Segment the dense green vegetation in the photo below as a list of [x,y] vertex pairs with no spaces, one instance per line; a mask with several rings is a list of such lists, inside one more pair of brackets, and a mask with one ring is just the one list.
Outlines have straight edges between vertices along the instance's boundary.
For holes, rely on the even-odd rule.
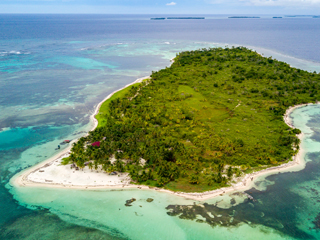
[[[73,147],[69,160],[76,163],[80,168],[84,167],[84,162],[92,160],[95,168],[101,165],[105,171],[129,172],[133,182],[183,191],[203,191],[225,186],[235,177],[248,172],[282,164],[290,160],[297,151],[299,140],[295,135],[301,131],[291,129],[283,122],[283,115],[288,107],[296,104],[314,102],[320,98],[320,75],[291,67],[287,64],[271,58],[265,58],[254,52],[243,47],[221,49],[220,48],[208,49],[179,53],[171,67],[153,73],[150,80],[130,87],[119,93],[120,98],[113,97],[101,109],[98,119],[104,122],[86,137],[81,138]],[[95,141],[101,141],[100,147],[90,146]],[[112,155],[117,159],[114,163],[109,162]]]
[[[100,105],[99,113],[95,116],[98,121],[98,127],[102,127],[105,126],[106,122],[106,115],[109,115],[109,104],[114,100],[118,98],[123,98],[130,90],[130,88],[125,88],[120,91],[115,92],[110,98],[103,102],[101,106]],[[130,86],[135,86],[139,84],[134,84]]]

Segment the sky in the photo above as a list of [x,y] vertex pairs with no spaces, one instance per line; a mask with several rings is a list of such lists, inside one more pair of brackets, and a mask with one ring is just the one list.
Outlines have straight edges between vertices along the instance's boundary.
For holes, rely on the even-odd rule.
[[320,15],[320,0],[172,0],[97,0],[0,0],[0,13],[88,13],[111,14],[296,14],[301,14]]

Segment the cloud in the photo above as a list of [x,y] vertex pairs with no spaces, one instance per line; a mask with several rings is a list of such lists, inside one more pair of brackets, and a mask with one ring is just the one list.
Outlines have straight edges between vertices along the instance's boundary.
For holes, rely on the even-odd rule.
[[168,3],[165,5],[170,6],[175,6],[177,4],[174,2],[170,2],[172,3]]
[[244,0],[241,1],[246,2],[253,5],[260,6],[298,6],[302,7],[311,6],[320,5],[320,0],[248,0],[250,1]]

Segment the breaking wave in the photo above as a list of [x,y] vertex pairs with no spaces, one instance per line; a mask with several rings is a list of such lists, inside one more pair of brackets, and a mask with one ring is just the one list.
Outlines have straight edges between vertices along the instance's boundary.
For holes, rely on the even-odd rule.
[[13,51],[8,51],[0,50],[0,56],[4,56],[17,55],[27,55],[32,53],[28,51],[19,50],[21,51],[17,51],[11,50]]

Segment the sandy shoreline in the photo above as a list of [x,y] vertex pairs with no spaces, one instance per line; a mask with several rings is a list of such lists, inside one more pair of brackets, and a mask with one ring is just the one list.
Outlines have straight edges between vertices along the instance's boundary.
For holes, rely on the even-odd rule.
[[[70,142],[68,147],[55,155],[44,161],[24,170],[14,176],[10,181],[11,185],[26,186],[44,186],[49,187],[50,185],[57,186],[57,184],[51,183],[45,183],[30,181],[28,181],[28,176],[33,173],[40,170],[41,169],[46,168],[52,165],[54,162],[59,161],[63,158],[68,156],[74,142],[78,141],[78,139],[75,139]],[[137,79],[133,82],[127,85],[120,89],[116,90],[111,93],[105,98],[95,107],[95,111],[94,112],[90,117],[90,122],[92,122],[88,124],[93,124],[93,125],[90,131],[94,130],[98,125],[98,121],[95,117],[99,112],[101,105],[108,99],[112,97],[112,95],[136,83],[139,83],[146,79],[150,79],[150,75],[145,77],[139,78]],[[60,183],[58,187],[61,187]]]
[[[200,201],[206,200],[220,195],[237,191],[244,191],[254,187],[255,180],[259,177],[275,174],[282,172],[297,171],[302,170],[305,165],[304,157],[305,153],[300,144],[299,153],[293,157],[293,160],[280,166],[272,167],[256,172],[238,178],[236,183],[231,186],[211,191],[200,193],[194,193],[174,192],[169,190],[158,188],[154,188],[143,185],[137,185],[129,184],[130,180],[126,174],[122,174],[118,176],[111,176],[99,169],[96,171],[89,170],[87,166],[84,171],[75,171],[68,165],[64,166],[59,164],[62,158],[68,156],[70,150],[73,142],[78,140],[73,140],[69,147],[60,152],[56,155],[46,160],[19,173],[10,180],[10,184],[14,186],[27,187],[42,187],[61,188],[84,189],[138,189],[149,189],[172,194],[189,199]],[[93,131],[99,123],[95,117],[99,112],[100,106],[115,93],[131,85],[151,77],[140,78],[120,89],[113,92],[97,105],[94,112],[90,117],[93,123]],[[294,128],[290,120],[290,115],[295,109],[312,104],[301,104],[288,108],[284,116],[284,121],[289,127]],[[302,142],[304,136],[303,132],[298,136]]]

